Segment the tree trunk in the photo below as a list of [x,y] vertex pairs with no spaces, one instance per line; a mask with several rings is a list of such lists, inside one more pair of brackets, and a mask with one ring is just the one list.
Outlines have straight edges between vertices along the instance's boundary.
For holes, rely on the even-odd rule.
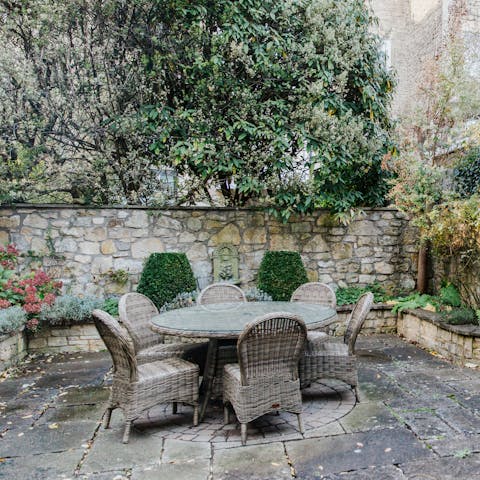
[[422,244],[419,249],[418,257],[417,270],[417,291],[420,293],[426,293],[428,284],[427,271],[428,247],[426,244]]

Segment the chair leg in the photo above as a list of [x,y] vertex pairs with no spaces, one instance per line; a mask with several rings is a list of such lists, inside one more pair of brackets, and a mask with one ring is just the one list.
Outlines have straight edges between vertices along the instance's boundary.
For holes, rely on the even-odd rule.
[[299,425],[299,429],[300,433],[304,434],[304,429],[303,422],[301,414],[297,414],[298,423]]
[[123,443],[126,444],[128,443],[130,434],[131,426],[133,422],[130,420],[131,421],[126,421],[124,434],[123,437]]
[[199,407],[198,405],[194,405],[193,422],[193,426],[197,426],[198,425]]
[[354,387],[354,391],[356,399],[356,402],[359,403],[361,402],[359,393],[358,385],[355,385]]
[[108,429],[110,424],[111,416],[113,409],[112,407],[108,407],[105,413],[104,424],[103,422],[104,429]]
[[246,445],[247,435],[247,425],[246,423],[242,423],[241,426],[241,442],[244,447]]
[[178,408],[177,402],[173,402],[172,408],[172,412],[173,414],[177,414],[177,406]]
[[229,412],[228,405],[226,404],[224,404],[224,425],[227,425],[229,422]]

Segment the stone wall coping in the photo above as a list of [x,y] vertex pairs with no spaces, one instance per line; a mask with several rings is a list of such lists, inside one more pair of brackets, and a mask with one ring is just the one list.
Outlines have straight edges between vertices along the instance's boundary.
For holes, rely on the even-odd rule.
[[[372,305],[371,310],[391,310],[393,307],[393,305],[385,303],[377,303]],[[350,312],[353,308],[355,304],[347,304],[349,305],[345,305],[337,306],[336,308],[337,312]]]
[[424,320],[441,328],[447,331],[457,334],[467,336],[476,337],[476,338],[480,337],[480,326],[472,325],[453,325],[446,323],[441,320],[441,316],[437,312],[432,312],[422,309],[407,309],[402,312],[403,313],[411,314],[422,320]]
[[[14,204],[0,204],[0,209],[21,209],[21,208],[42,210],[49,209],[63,209],[96,210],[101,209],[124,210],[164,211],[212,211],[216,212],[221,211],[255,211],[266,212],[262,207],[225,207],[203,206],[176,206],[162,207],[135,205],[94,205],[72,204],[37,204],[18,203]],[[362,207],[361,210],[366,211],[386,211],[399,212],[398,208],[392,207]],[[328,210],[318,208],[317,212],[328,212]]]

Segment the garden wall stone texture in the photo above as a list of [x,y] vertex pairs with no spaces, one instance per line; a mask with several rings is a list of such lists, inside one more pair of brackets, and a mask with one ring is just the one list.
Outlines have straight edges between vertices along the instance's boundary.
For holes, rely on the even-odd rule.
[[[168,210],[137,208],[87,208],[68,206],[28,206],[0,207],[0,239],[14,243],[24,252],[32,250],[41,255],[40,265],[55,278],[64,281],[64,291],[74,294],[106,295],[135,290],[145,260],[151,252],[185,252],[192,266],[200,288],[213,282],[212,253],[220,243],[231,243],[238,249],[241,287],[255,286],[257,272],[265,250],[296,250],[300,252],[310,280],[324,282],[334,286],[364,285],[377,282],[388,288],[392,287],[410,289],[414,287],[416,271],[417,235],[404,215],[394,209],[370,209],[346,227],[333,224],[327,213],[322,211],[310,216],[293,218],[286,224],[280,223],[262,211],[250,209],[179,208]],[[128,272],[127,284],[116,283],[114,274],[120,270]]]

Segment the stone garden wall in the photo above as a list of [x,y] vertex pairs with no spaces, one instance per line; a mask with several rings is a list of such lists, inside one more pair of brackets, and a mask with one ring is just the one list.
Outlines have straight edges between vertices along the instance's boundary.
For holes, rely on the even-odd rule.
[[241,287],[255,286],[258,267],[266,250],[296,250],[300,252],[310,279],[325,282],[334,286],[363,285],[378,282],[388,287],[413,288],[416,268],[416,236],[403,215],[393,209],[372,209],[346,227],[333,224],[325,212],[305,217],[294,218],[286,224],[279,223],[263,212],[247,209],[182,208],[167,210],[154,210],[142,208],[86,208],[67,206],[28,206],[0,207],[0,243],[13,242],[23,251],[31,250],[40,255],[39,263],[54,277],[63,281],[65,291],[75,294],[103,294],[120,293],[133,290],[138,282],[144,259],[152,252],[176,251],[185,252],[190,261],[201,289],[212,281],[212,253],[217,246],[223,243],[232,244],[238,249]]

